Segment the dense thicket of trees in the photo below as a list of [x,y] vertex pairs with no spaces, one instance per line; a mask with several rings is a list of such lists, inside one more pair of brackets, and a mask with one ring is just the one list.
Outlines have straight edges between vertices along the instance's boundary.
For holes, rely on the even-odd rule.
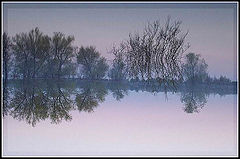
[[232,81],[222,76],[218,79],[209,77],[207,70],[208,66],[203,58],[199,54],[191,53],[184,55],[189,46],[185,41],[188,32],[182,32],[181,28],[181,21],[171,21],[169,17],[163,26],[158,20],[147,24],[142,33],[129,34],[128,39],[120,43],[120,46],[114,46],[111,52],[114,57],[110,70],[105,57],[104,59],[94,46],[84,47],[79,47],[73,46],[74,40],[74,36],[65,35],[60,32],[54,32],[52,37],[44,34],[37,28],[33,29],[29,32],[25,33],[20,33],[11,38],[5,32],[3,35],[3,75],[4,79],[11,78],[25,79],[44,78],[71,78],[80,77],[86,79],[97,80],[101,79],[122,80],[129,80],[135,82],[143,81],[165,83],[175,85],[174,83],[194,81],[200,83],[206,83],[210,84],[219,83],[229,84]]
[[[24,79],[45,78],[66,78],[75,77],[78,64],[81,64],[83,67],[83,73],[85,78],[92,79],[102,79],[105,75],[106,71],[108,70],[108,66],[104,57],[100,57],[100,53],[96,51],[94,47],[81,48],[79,49],[73,45],[74,40],[74,36],[66,36],[60,32],[55,32],[52,37],[45,35],[37,28],[36,28],[27,33],[20,33],[15,35],[12,39],[5,33],[3,35],[3,55],[4,79],[8,79],[8,73],[10,73],[12,78]],[[11,57],[12,63],[12,70],[9,69],[9,63]],[[84,63],[84,60],[87,60],[87,63]]]

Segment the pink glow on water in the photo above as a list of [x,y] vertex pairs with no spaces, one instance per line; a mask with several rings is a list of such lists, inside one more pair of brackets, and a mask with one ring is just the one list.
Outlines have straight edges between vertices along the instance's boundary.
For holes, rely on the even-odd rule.
[[63,122],[57,125],[53,124],[49,124],[49,121],[41,121],[34,128],[24,122],[20,122],[9,117],[4,120],[4,153],[10,155],[15,155],[19,154],[24,155],[236,155],[236,114],[233,95],[226,96],[221,98],[218,96],[210,96],[207,103],[200,113],[190,114],[185,113],[182,108],[183,106],[179,101],[179,96],[168,94],[168,101],[165,101],[164,95],[160,93],[153,97],[150,93],[136,93],[132,92],[120,101],[116,101],[110,96],[107,97],[105,102],[99,105],[94,113],[80,113],[77,111],[72,111],[73,120],[69,122]]

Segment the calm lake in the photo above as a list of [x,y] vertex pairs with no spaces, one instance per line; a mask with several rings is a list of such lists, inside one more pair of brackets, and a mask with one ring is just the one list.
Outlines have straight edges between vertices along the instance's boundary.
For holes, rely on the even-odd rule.
[[3,154],[12,156],[17,155],[36,156],[34,155],[46,156],[50,155],[57,156],[62,155],[73,156],[118,155],[139,156],[145,155],[150,156],[185,155],[222,155],[237,155],[237,97],[236,90],[231,87],[216,88],[212,88],[200,86],[185,86],[180,89],[173,91],[162,88],[158,89],[154,86],[144,85],[132,85],[116,82],[95,82],[91,81],[87,82],[72,81],[64,82],[28,82],[17,81],[9,82],[4,90],[3,121]]

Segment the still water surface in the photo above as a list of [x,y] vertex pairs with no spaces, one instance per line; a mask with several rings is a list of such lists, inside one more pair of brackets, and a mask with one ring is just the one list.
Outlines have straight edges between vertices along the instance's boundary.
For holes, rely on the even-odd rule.
[[5,91],[5,95],[3,126],[3,149],[4,155],[74,155],[78,156],[85,155],[155,155],[159,156],[164,155],[237,155],[237,95],[233,93],[214,92],[198,89],[187,89],[175,92],[153,91],[147,91],[141,87],[135,88],[130,88],[125,85],[110,84],[110,85],[89,82],[87,83],[75,83],[68,84],[39,84],[11,84]]

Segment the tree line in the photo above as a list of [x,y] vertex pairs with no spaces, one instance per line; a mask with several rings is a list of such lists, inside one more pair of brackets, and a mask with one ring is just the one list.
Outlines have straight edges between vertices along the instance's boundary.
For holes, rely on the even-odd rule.
[[77,48],[78,47],[73,46],[74,36],[66,36],[60,32],[55,32],[52,37],[43,34],[39,29],[40,28],[36,28],[27,33],[23,33],[17,34],[11,38],[5,32],[3,35],[3,56],[4,66],[3,64],[4,79],[8,79],[8,74],[11,74],[12,78],[26,79],[43,78],[58,78],[73,77],[76,75],[76,71],[78,64],[82,65],[82,73],[84,78],[93,79],[102,79],[104,76],[108,68],[105,58],[100,56],[100,54],[93,46]]
[[119,46],[113,45],[111,52],[114,57],[111,67],[107,64],[107,59],[98,52],[94,46],[80,47],[73,46],[74,36],[64,34],[60,32],[54,32],[52,37],[45,34],[36,28],[27,33],[21,33],[17,34],[13,37],[9,37],[7,33],[3,33],[3,77],[6,81],[9,77],[15,79],[55,78],[59,79],[64,78],[79,78],[95,80],[104,79],[119,80],[148,81],[169,82],[176,81],[180,82],[187,81],[208,82],[209,83],[218,81],[231,82],[225,76],[218,79],[213,79],[208,75],[207,70],[208,66],[203,58],[199,54],[191,53],[185,53],[190,46],[185,39],[189,32],[183,32],[180,27],[182,23],[181,21],[171,21],[169,16],[165,24],[161,26],[160,19],[146,25],[142,33],[129,34],[128,39],[120,43]]

